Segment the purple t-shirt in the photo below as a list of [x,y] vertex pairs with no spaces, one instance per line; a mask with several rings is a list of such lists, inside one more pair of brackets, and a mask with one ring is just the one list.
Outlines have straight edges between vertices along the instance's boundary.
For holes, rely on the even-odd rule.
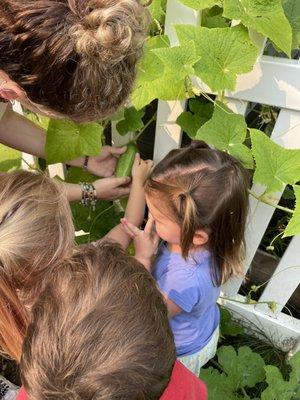
[[178,253],[171,253],[164,243],[160,247],[153,269],[153,275],[158,284],[159,288],[176,304],[182,309],[181,313],[171,318],[170,323],[174,335],[177,353],[177,356],[184,356],[193,354],[201,350],[209,341],[220,321],[220,315],[218,307],[216,303],[220,293],[220,287],[214,286],[211,274],[211,254],[207,251],[202,251],[196,252],[186,260]]

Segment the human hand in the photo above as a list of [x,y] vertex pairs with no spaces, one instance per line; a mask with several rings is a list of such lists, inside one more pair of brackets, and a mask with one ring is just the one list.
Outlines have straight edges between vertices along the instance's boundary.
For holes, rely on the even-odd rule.
[[110,178],[105,178],[97,180],[93,183],[95,188],[98,199],[107,200],[114,200],[128,196],[130,192],[130,185],[131,179],[128,177],[122,177],[118,178],[114,177],[108,177]]
[[94,157],[89,157],[87,168],[89,172],[95,175],[103,177],[109,177],[113,175],[115,171],[118,158],[121,155],[126,151],[126,146],[120,147],[103,146],[99,155]]
[[145,161],[141,159],[139,153],[135,154],[135,158],[132,169],[132,181],[135,182],[141,183],[142,187],[149,176],[153,168],[154,164],[152,160],[147,160]]
[[134,245],[135,249],[135,258],[144,265],[146,269],[150,270],[153,256],[156,252],[160,239],[156,232],[155,226],[155,222],[152,216],[150,214],[147,223],[144,230],[138,228],[132,224],[125,218],[121,219],[121,223],[124,230],[133,240]]

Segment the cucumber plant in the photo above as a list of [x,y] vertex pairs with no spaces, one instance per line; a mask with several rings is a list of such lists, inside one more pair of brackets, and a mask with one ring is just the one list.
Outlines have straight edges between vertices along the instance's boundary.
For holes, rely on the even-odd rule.
[[[250,72],[253,68],[260,51],[249,32],[257,32],[263,35],[273,44],[275,48],[289,56],[300,47],[300,11],[299,0],[186,0],[178,0],[185,6],[201,12],[200,26],[181,24],[172,27],[178,38],[178,45],[171,47],[168,35],[163,34],[164,19],[166,12],[166,0],[154,0],[149,8],[152,18],[150,34],[145,43],[144,54],[137,67],[137,78],[131,94],[131,106],[125,107],[122,113],[103,122],[77,125],[69,121],[46,121],[42,118],[37,118],[36,122],[48,130],[46,145],[46,156],[49,163],[65,161],[83,155],[96,155],[100,151],[103,135],[104,126],[111,121],[116,121],[116,128],[120,134],[133,133],[132,144],[156,116],[145,124],[145,107],[156,107],[155,100],[188,100],[189,108],[178,117],[177,122],[192,139],[203,139],[215,147],[229,152],[240,159],[247,168],[254,170],[253,181],[266,187],[263,195],[252,193],[259,200],[272,205],[272,194],[288,184],[292,188],[296,201],[295,209],[285,209],[290,221],[284,233],[285,237],[300,234],[300,150],[287,150],[275,144],[264,133],[249,129],[243,117],[235,114],[227,108],[224,94],[226,90],[235,90],[238,75]],[[129,174],[133,155],[133,145],[130,144],[127,153],[120,159],[117,174]],[[217,96],[217,101],[201,91],[194,83],[193,76],[200,78]],[[199,101],[200,95],[211,103]],[[169,0],[169,8],[173,1]]]

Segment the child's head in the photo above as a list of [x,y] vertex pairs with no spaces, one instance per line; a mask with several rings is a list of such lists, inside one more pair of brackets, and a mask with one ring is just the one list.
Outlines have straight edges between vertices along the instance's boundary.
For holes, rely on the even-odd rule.
[[190,147],[173,150],[155,167],[146,185],[146,193],[147,203],[154,218],[158,235],[167,242],[180,245],[183,257],[187,257],[190,251],[201,246],[207,248],[211,251],[214,261],[214,276],[217,283],[225,282],[231,275],[240,273],[244,247],[244,235],[248,206],[248,180],[246,171],[236,159],[225,152],[212,149],[202,142],[194,142]]
[[101,399],[144,400],[158,399],[168,383],[176,356],[172,333],[169,326],[166,306],[154,280],[147,270],[132,257],[124,253],[116,243],[103,242],[80,249],[71,259],[62,262],[33,308],[31,320],[24,343],[21,365],[22,381],[31,400],[68,400]]
[[17,171],[0,175],[0,349],[16,360],[20,359],[23,338],[28,319],[28,311],[51,274],[52,268],[64,257],[69,256],[73,249],[74,235],[74,229],[69,205],[60,185],[42,174],[37,174],[24,171]]
[[136,0],[0,0],[0,69],[4,70],[27,94],[29,100],[50,110],[77,120],[97,120],[114,112],[128,98],[136,73],[136,64],[141,55],[149,19],[147,9]]

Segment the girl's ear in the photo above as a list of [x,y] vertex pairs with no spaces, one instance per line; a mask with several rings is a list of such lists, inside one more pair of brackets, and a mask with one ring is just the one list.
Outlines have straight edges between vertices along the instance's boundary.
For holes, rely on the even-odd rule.
[[205,245],[208,241],[209,237],[209,234],[204,230],[197,230],[194,235],[193,240],[193,244],[196,246],[201,246]]
[[27,97],[26,93],[17,83],[10,79],[10,78],[4,71],[0,70],[0,97],[6,100],[10,101],[17,100],[22,100],[20,101],[27,99]]

